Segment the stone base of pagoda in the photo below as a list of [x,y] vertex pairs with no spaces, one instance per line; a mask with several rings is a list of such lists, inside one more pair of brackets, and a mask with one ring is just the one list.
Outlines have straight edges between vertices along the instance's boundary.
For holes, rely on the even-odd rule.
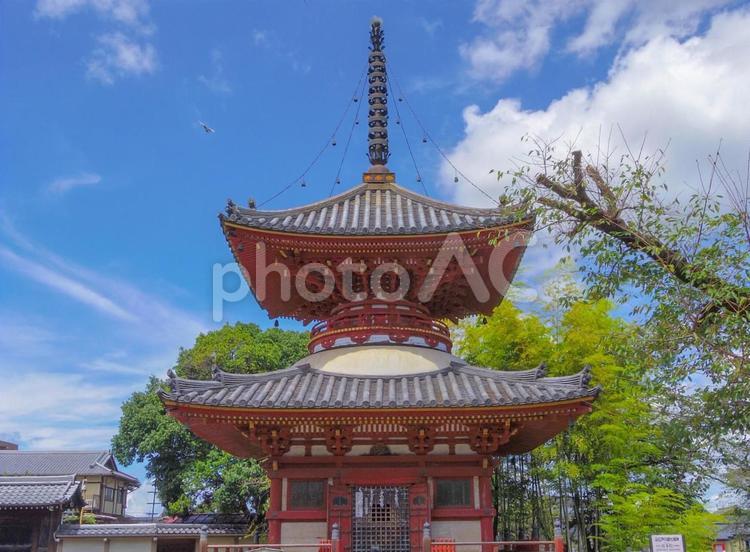
[[271,482],[271,494],[268,514],[269,544],[309,543],[330,537],[334,524],[340,529],[341,551],[370,549],[376,539],[380,552],[399,552],[403,550],[421,550],[425,522],[430,522],[433,537],[450,537],[459,542],[485,542],[493,540],[492,530],[494,513],[491,490],[492,467],[488,457],[477,455],[392,455],[378,456],[379,450],[374,446],[373,455],[337,457],[284,457],[268,463]]

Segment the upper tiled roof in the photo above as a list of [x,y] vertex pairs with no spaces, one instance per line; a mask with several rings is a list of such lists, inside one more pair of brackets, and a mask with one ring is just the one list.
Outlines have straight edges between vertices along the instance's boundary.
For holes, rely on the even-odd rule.
[[595,396],[600,389],[587,387],[590,378],[588,368],[572,376],[549,378],[544,377],[544,368],[506,372],[470,366],[457,362],[433,371],[395,376],[380,375],[374,376],[332,373],[313,368],[308,364],[299,364],[288,369],[262,374],[232,374],[217,370],[213,381],[182,380],[170,372],[171,392],[161,392],[162,399],[189,404],[271,409],[282,408],[401,408],[426,407],[430,408],[529,405],[575,399]]
[[474,230],[500,226],[518,222],[518,213],[506,208],[483,209],[458,206],[445,203],[417,194],[394,184],[378,185],[362,184],[334,197],[301,207],[283,210],[259,210],[241,207],[230,201],[227,207],[227,216],[222,215],[222,220],[253,228],[294,233],[326,235],[398,235],[440,233]]
[[1,450],[0,455],[0,476],[9,475],[60,475],[75,474],[79,476],[87,476],[100,475],[120,477],[127,480],[137,487],[139,483],[137,479],[129,475],[119,471],[111,453],[107,451],[33,451]]
[[79,507],[84,504],[81,494],[80,483],[76,481],[74,474],[65,476],[24,476],[0,477],[0,509],[35,508],[42,508],[56,506],[64,508],[70,506]]
[[179,521],[151,523],[113,524],[90,525],[64,524],[57,530],[56,537],[145,537],[174,535],[198,537],[203,527],[209,535],[224,535],[241,536],[246,534],[248,526],[253,518],[248,515],[216,515],[208,514],[203,516],[191,516]]

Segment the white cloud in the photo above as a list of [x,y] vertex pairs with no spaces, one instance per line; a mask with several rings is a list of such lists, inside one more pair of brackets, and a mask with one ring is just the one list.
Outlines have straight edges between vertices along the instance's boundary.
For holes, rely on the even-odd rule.
[[118,77],[135,76],[140,76],[154,73],[158,67],[156,50],[152,44],[136,42],[121,32],[106,33],[98,37],[99,46],[93,51],[87,63],[87,76],[104,84],[112,85]]
[[165,350],[164,352],[151,355],[142,355],[135,358],[125,350],[117,350],[84,362],[79,365],[88,372],[95,372],[109,375],[132,376],[143,382],[144,376],[152,376],[163,377],[168,366],[173,365],[176,355],[175,350]]
[[306,74],[310,72],[312,68],[310,64],[304,60],[296,50],[290,50],[286,45],[285,41],[281,40],[277,34],[271,31],[256,29],[251,30],[251,37],[254,45],[259,48],[266,50],[269,54],[286,61],[293,71],[299,73]]
[[163,507],[158,501],[158,497],[155,500],[153,494],[154,486],[151,481],[144,481],[140,487],[128,495],[127,508],[127,514],[131,516],[150,516],[152,513],[152,501],[156,500],[157,504],[153,507],[153,512],[157,518],[162,513]]
[[[81,420],[81,427],[73,427],[57,425],[45,425],[38,420],[30,420],[23,418],[16,418],[10,427],[16,431],[10,432],[3,432],[4,439],[22,445],[22,450],[81,450],[86,449],[105,450],[110,448],[111,439],[116,429],[115,425],[103,427],[94,427],[90,420]],[[62,407],[69,407],[71,401],[70,396],[66,403],[58,405]],[[4,424],[0,423],[0,432],[3,431]]]
[[253,42],[256,46],[266,46],[269,42],[269,34],[267,31],[258,29],[252,29],[251,34]]
[[[618,124],[628,139],[639,144],[647,132],[646,152],[669,144],[665,179],[672,188],[696,184],[696,160],[704,160],[722,140],[722,155],[730,168],[744,166],[750,143],[747,131],[750,126],[750,112],[747,108],[747,91],[750,87],[750,32],[750,10],[738,10],[714,16],[706,33],[681,42],[675,38],[659,37],[625,53],[614,63],[606,80],[589,87],[571,90],[548,105],[546,109],[526,110],[518,99],[500,99],[492,109],[484,113],[475,105],[464,109],[465,136],[449,155],[455,164],[494,196],[502,192],[507,181],[498,182],[488,169],[513,169],[518,159],[523,160],[528,152],[528,144],[519,142],[522,136],[530,134],[549,141],[561,136],[568,141],[577,138],[575,145],[585,151],[594,152],[601,138],[605,143],[614,128],[614,143],[619,142]],[[486,203],[486,198],[462,181],[450,190],[458,201],[479,204]],[[452,187],[453,170],[444,165],[441,181]]]
[[695,33],[704,17],[708,14],[732,3],[728,0],[683,0],[679,2],[658,2],[643,0],[599,0],[591,6],[582,33],[568,42],[568,49],[574,52],[586,54],[600,47],[613,43],[617,38],[617,26],[624,27],[624,40],[626,44],[641,45],[652,38],[669,36],[683,38]]
[[215,49],[211,51],[212,71],[210,75],[200,74],[198,80],[210,90],[217,94],[231,94],[233,88],[224,74],[223,59],[222,51]]
[[6,376],[2,387],[0,405],[0,435],[14,442],[22,442],[25,448],[37,449],[82,448],[107,448],[115,428],[123,392],[122,386],[91,381],[81,374],[45,372],[30,369],[22,365],[4,366],[3,371]]
[[29,320],[21,314],[13,312],[0,312],[0,349],[6,357],[37,355],[46,355],[50,353],[54,344],[59,341],[60,336],[49,328],[36,321]]
[[147,22],[149,14],[149,4],[147,0],[38,0],[34,12],[35,16],[40,18],[63,19],[75,13],[89,9],[93,10],[101,16],[129,26],[137,26],[147,31],[150,26]]
[[48,288],[71,298],[125,325],[124,329],[131,331],[142,340],[148,340],[158,344],[184,345],[191,342],[196,335],[206,329],[204,324],[191,314],[166,302],[158,293],[150,293],[124,280],[99,273],[78,265],[51,252],[41,245],[33,242],[16,230],[7,216],[0,212],[0,234],[5,236],[14,249],[0,245],[0,256],[7,261],[4,266],[25,275]]
[[152,74],[158,69],[156,47],[145,38],[155,32],[155,26],[150,18],[150,6],[148,0],[38,0],[34,10],[35,17],[41,19],[64,20],[70,16],[87,11],[92,11],[114,28],[99,34],[97,38],[97,44],[86,60],[86,77],[111,86],[119,78]]
[[55,194],[62,194],[77,188],[91,186],[101,183],[101,176],[94,173],[82,173],[78,175],[58,178],[52,181],[47,188],[48,191]]
[[437,31],[443,27],[443,22],[441,19],[437,19],[431,20],[421,16],[418,20],[419,24],[426,33],[431,36],[434,36]]
[[78,265],[49,251],[14,228],[9,219],[0,211],[0,250],[0,270],[16,271],[28,277],[26,285],[33,291],[38,283],[55,293],[72,298],[86,308],[30,315],[24,311],[0,311],[0,409],[0,438],[18,442],[25,448],[106,448],[117,427],[121,404],[134,390],[144,387],[148,374],[162,376],[174,362],[180,347],[189,346],[198,334],[208,329],[193,314],[168,302],[157,292],[146,291],[126,281]]
[[486,28],[475,40],[461,46],[460,51],[469,64],[469,72],[475,78],[502,81],[516,71],[534,69],[549,51],[553,32],[562,24],[582,15],[585,21],[582,31],[568,40],[565,50],[579,54],[589,54],[604,46],[617,43],[621,39],[623,47],[635,47],[657,37],[672,37],[683,38],[695,32],[702,20],[711,13],[724,6],[731,4],[731,0],[685,0],[678,2],[664,2],[644,0],[479,0],[475,7],[473,19]]
[[6,261],[8,267],[54,290],[110,316],[126,321],[136,321],[137,317],[87,285],[49,268],[39,263],[20,256],[9,249],[0,246],[0,257]]
[[487,26],[487,31],[469,43],[461,45],[460,50],[463,57],[468,61],[470,73],[473,77],[500,81],[505,79],[518,69],[531,68],[549,51],[550,33],[554,25],[568,13],[575,9],[576,3],[559,0],[542,1],[510,0],[479,0],[475,8],[473,20]]

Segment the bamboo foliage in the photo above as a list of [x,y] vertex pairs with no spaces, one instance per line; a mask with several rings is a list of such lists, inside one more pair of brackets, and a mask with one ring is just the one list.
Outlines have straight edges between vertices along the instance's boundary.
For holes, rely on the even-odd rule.
[[550,442],[529,454],[497,458],[493,482],[496,512],[495,531],[500,540],[552,539],[557,521],[571,552],[606,552],[646,547],[649,533],[672,530],[687,535],[691,550],[702,550],[709,544],[717,517],[705,511],[698,500],[705,487],[688,456],[693,451],[675,446],[675,439],[686,439],[684,434],[674,434],[674,424],[661,403],[661,390],[651,377],[652,363],[641,356],[634,329],[611,315],[612,306],[606,301],[574,303],[555,312],[523,313],[506,300],[484,323],[464,323],[457,343],[462,356],[472,362],[503,369],[520,369],[546,361],[551,375],[565,375],[577,371],[582,363],[592,365],[593,383],[603,386],[603,391],[593,406],[593,411]]

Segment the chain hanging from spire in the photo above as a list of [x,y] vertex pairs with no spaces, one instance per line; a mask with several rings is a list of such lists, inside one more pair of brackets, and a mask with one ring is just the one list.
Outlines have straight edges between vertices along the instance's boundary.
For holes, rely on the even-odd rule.
[[376,17],[372,20],[370,33],[371,49],[368,60],[369,64],[368,71],[368,102],[369,106],[368,119],[368,154],[371,165],[386,165],[390,154],[389,150],[387,124],[388,120],[387,97],[387,79],[385,61],[385,56],[382,51],[384,39],[384,34],[382,28],[382,20]]

